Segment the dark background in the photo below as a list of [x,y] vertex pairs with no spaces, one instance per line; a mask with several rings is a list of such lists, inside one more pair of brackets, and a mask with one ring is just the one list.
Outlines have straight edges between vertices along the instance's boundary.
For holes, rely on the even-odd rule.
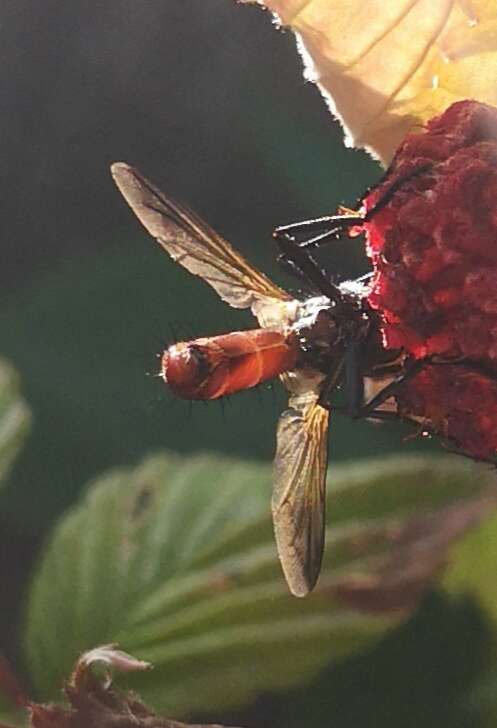
[[[0,620],[6,652],[16,657],[14,626],[19,624],[19,603],[38,545],[54,519],[72,503],[87,480],[110,466],[136,463],[143,454],[163,447],[182,452],[213,450],[251,458],[272,458],[275,422],[285,400],[277,386],[236,396],[223,409],[217,404],[189,406],[172,398],[157,377],[159,352],[171,341],[251,325],[248,314],[229,310],[206,285],[174,265],[137,223],[113,185],[107,168],[113,160],[132,163],[170,194],[187,202],[256,264],[285,284],[295,286],[275,267],[271,230],[276,224],[331,212],[342,202],[352,206],[382,171],[361,152],[345,150],[340,129],[330,116],[316,88],[304,82],[292,34],[278,33],[260,8],[236,5],[230,0],[108,0],[104,2],[11,0],[0,9],[0,186],[2,258],[0,316],[0,352],[20,370],[24,394],[34,413],[33,429],[8,486],[0,495],[2,527],[0,566],[5,598]],[[434,597],[415,621],[375,652],[320,677],[311,689],[273,700],[269,698],[237,721],[252,725],[334,725],[395,726],[460,724],[454,714],[456,698],[476,667],[480,629],[470,609],[449,607]],[[399,448],[407,453],[431,443],[403,443],[400,430],[337,419],[332,425],[332,457],[340,460]],[[360,240],[332,246],[322,253],[322,264],[341,279],[368,270]],[[471,648],[454,635],[471,634]]]

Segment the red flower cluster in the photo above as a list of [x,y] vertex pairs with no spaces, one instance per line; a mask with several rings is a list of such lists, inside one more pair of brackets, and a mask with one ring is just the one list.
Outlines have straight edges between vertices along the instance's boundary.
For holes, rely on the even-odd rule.
[[454,103],[444,114],[431,120],[422,132],[408,135],[400,147],[384,180],[364,200],[365,210],[371,210],[395,186],[391,198],[364,226],[375,274],[369,304],[382,313],[385,345],[389,348],[402,347],[418,359],[433,354],[453,357],[462,356],[497,363],[497,109],[474,101]]
[[[417,359],[432,356],[464,361],[464,367],[459,364],[427,365],[413,380],[406,384],[397,398],[400,414],[419,418],[473,457],[487,458],[497,453],[497,109],[474,101],[462,101],[454,104],[440,116],[431,120],[421,132],[408,135],[400,147],[385,178],[364,200],[364,209],[373,213],[365,225],[368,253],[373,263],[374,277],[368,303],[381,314],[384,344],[388,348],[401,348]],[[489,374],[482,374],[482,365]]]
[[452,442],[454,446],[470,456],[481,459],[490,459],[497,451],[497,381],[459,365],[428,365],[402,388],[396,398],[400,415],[412,419],[416,419]]

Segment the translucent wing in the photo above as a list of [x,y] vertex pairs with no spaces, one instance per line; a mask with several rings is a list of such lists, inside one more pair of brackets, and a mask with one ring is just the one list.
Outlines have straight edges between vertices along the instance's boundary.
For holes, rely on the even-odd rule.
[[[165,195],[155,187],[135,169],[123,163],[117,163],[111,166],[112,175],[119,189],[130,206],[150,234],[155,237],[172,258],[192,273],[199,276],[212,286],[221,298],[235,308],[251,308],[258,317],[261,309],[275,303],[292,301],[291,296],[252,266],[223,239],[194,213]],[[272,321],[268,324],[262,315],[264,325],[272,325]]]
[[279,556],[289,588],[295,596],[305,596],[314,586],[319,575],[324,545],[325,513],[325,495],[329,412],[318,404],[318,393],[308,392],[291,396],[288,409],[280,416],[277,433],[277,446],[274,467],[274,486],[272,504],[274,526]]

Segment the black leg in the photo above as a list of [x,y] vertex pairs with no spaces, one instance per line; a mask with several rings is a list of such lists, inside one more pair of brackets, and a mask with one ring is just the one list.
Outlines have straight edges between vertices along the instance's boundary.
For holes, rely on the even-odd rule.
[[399,178],[394,182],[390,186],[383,194],[374,206],[374,207],[369,210],[364,217],[364,221],[366,222],[370,220],[382,209],[390,202],[396,192],[407,182],[421,174],[430,170],[433,165],[430,162],[413,170],[409,173]]
[[[300,268],[296,264],[291,257],[287,254],[280,252],[277,257],[277,261],[282,267],[288,273],[292,276],[298,279],[305,285],[309,284],[308,278]],[[281,245],[277,245],[281,249]]]
[[277,259],[289,270],[305,282],[310,284],[320,293],[328,298],[339,306],[343,304],[343,295],[340,290],[325,274],[319,267],[316,262],[308,253],[303,250],[290,239],[286,237],[277,238],[277,243],[280,250],[280,254]]
[[[436,366],[440,367],[449,366],[454,366],[466,371],[478,374],[494,381],[497,381],[497,376],[495,371],[488,369],[476,362],[472,362],[465,360],[444,361],[433,357],[426,357],[426,358],[408,362],[391,382],[382,389],[370,400],[357,409],[352,415],[354,417],[367,417],[378,414],[374,412],[379,407],[388,399],[396,394],[401,387],[421,372],[424,367],[429,366]],[[378,371],[388,373],[388,366]],[[393,370],[398,369],[399,365],[393,365]]]
[[320,247],[329,243],[333,239],[337,240],[340,239],[340,235],[344,230],[333,228],[312,238],[303,241],[298,244],[300,248],[305,249],[316,249]]
[[370,400],[351,413],[351,416],[355,418],[368,417],[376,410],[387,400],[398,392],[399,388],[418,374],[429,361],[426,359],[421,360],[416,360],[407,364],[397,377],[382,389]]
[[352,417],[355,417],[357,412],[361,410],[364,394],[364,374],[362,366],[364,359],[364,344],[363,340],[357,339],[352,339],[346,343],[345,352],[345,381],[344,385],[347,414]]
[[[383,208],[389,203],[397,191],[407,182],[430,169],[432,165],[426,163],[394,181],[385,191],[374,207],[369,210],[365,215],[358,214],[354,215],[332,215],[288,224],[276,228],[273,233],[274,239],[287,238],[300,247],[307,248],[315,248],[327,243],[332,239],[339,239],[342,233],[350,227],[359,226],[370,220]],[[312,237],[306,237],[313,233],[319,233]]]
[[[273,235],[276,239],[283,237],[291,239],[294,243],[303,247],[307,247],[311,245],[319,245],[321,239],[328,238],[338,234],[348,227],[362,224],[364,220],[363,215],[332,215],[310,220],[301,221],[278,227],[274,230]],[[309,234],[318,233],[322,230],[322,233],[313,238],[308,238]],[[299,242],[298,238],[305,238]]]
[[337,385],[342,375],[345,362],[345,357],[336,357],[333,362],[333,365],[330,371],[327,375],[322,385],[319,400],[320,405],[325,408],[330,409],[331,407],[330,397]]

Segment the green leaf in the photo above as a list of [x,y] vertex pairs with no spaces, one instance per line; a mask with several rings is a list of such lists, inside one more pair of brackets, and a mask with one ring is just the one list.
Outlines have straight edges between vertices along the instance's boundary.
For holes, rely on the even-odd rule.
[[30,423],[30,413],[26,404],[20,396],[18,376],[10,365],[0,358],[0,486],[4,483],[8,474],[28,431]]
[[155,665],[153,672],[129,678],[143,699],[161,712],[177,716],[243,705],[262,692],[284,688],[310,680],[325,664],[364,649],[408,616],[442,567],[449,546],[488,510],[495,499],[492,475],[455,458],[393,458],[333,469],[329,494],[327,548],[318,589],[304,600],[289,595],[277,560],[269,514],[271,468],[209,455],[182,459],[168,455],[151,458],[133,471],[114,471],[90,486],[85,497],[55,528],[34,578],[27,610],[25,649],[31,676],[42,700],[54,697],[79,652],[112,641],[121,648]]
[[497,722],[497,670],[495,664],[493,664],[479,676],[474,686],[470,689],[468,694],[462,696],[461,709],[473,717],[474,724],[486,728],[494,728]]
[[20,708],[15,708],[11,706],[4,706],[2,701],[0,698],[0,726],[7,726],[10,728],[28,728],[29,722],[28,716],[25,710]]
[[494,726],[497,718],[497,669],[496,665],[497,645],[497,583],[495,577],[497,558],[497,515],[491,509],[488,516],[478,528],[472,530],[451,549],[451,561],[442,581],[442,586],[450,596],[460,600],[469,600],[478,607],[489,628],[486,649],[486,667],[468,696],[463,696],[463,707],[478,715],[481,725]]
[[469,597],[474,600],[485,615],[491,622],[496,633],[496,645],[497,643],[497,582],[495,578],[495,571],[497,563],[497,516],[494,512],[480,527],[472,531],[453,548],[451,565],[444,576],[443,585],[449,594],[459,597]]

